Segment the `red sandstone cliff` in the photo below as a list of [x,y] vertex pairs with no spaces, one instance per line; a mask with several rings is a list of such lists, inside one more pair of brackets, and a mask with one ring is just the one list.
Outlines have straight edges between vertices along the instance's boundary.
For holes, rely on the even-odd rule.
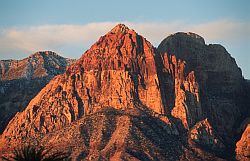
[[249,118],[243,123],[244,129],[244,130],[240,139],[237,143],[236,146],[236,151],[237,159],[240,160],[249,160],[250,154],[250,120]]

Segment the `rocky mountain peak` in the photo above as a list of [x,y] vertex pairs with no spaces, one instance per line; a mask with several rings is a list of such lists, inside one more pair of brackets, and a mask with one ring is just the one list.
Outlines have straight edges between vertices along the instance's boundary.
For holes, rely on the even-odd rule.
[[27,106],[29,102],[49,81],[55,76],[64,72],[67,66],[74,62],[74,59],[69,59],[62,57],[54,52],[50,51],[40,51],[33,54],[28,57],[21,60],[0,60],[0,134],[8,122],[16,113],[23,110]]
[[[100,38],[96,43],[91,46],[91,48],[84,53],[80,61],[78,61],[78,65],[84,67],[85,70],[110,69],[115,70],[122,69],[129,69],[134,70],[137,65],[133,65],[133,63],[139,63],[134,61],[139,58],[141,62],[146,60],[142,57],[147,57],[153,60],[153,55],[154,49],[150,42],[149,42],[142,36],[138,34],[133,30],[122,24],[118,24],[109,32]],[[72,66],[73,69],[77,66]]]
[[21,79],[19,78],[26,79],[32,79],[40,77],[49,76],[55,76],[55,75],[63,73],[63,72],[68,64],[69,65],[74,62],[74,60],[62,57],[51,51],[40,51],[33,54],[28,57],[21,60],[16,60],[0,61],[0,80],[8,80]]
[[119,24],[115,26],[110,32],[113,33],[126,33],[130,30],[126,25],[122,24]]
[[[13,132],[22,137],[24,134],[32,135],[39,132],[46,133],[56,130],[82,117],[96,112],[101,109],[108,107],[112,107],[124,110],[142,108],[162,115],[164,111],[160,95],[159,83],[154,56],[156,51],[151,44],[143,37],[134,32],[126,32],[130,30],[125,25],[119,25],[115,27],[115,31],[124,31],[127,33],[116,32],[116,34],[108,33],[100,38],[90,49],[85,52],[79,60],[68,68],[64,74],[58,76],[51,80],[49,84],[30,102],[25,111],[18,115],[17,125],[19,121],[24,122],[23,127],[17,128],[12,128],[15,126],[7,126],[5,136]],[[46,111],[50,111],[51,115],[45,117]],[[24,118],[30,118],[31,122]]]
[[[194,71],[196,78],[198,84],[200,89],[199,96],[202,100],[201,105],[203,111],[206,116],[210,120],[211,124],[217,131],[221,137],[230,142],[231,135],[233,135],[233,127],[236,122],[235,121],[246,114],[240,114],[239,110],[245,108],[235,104],[238,102],[234,99],[238,97],[242,91],[242,74],[240,69],[237,65],[235,60],[231,56],[221,45],[215,44],[206,45],[204,39],[197,34],[189,33],[177,33],[172,35],[171,35],[162,41],[157,49],[161,53],[166,53],[169,55],[175,55],[179,59],[186,61],[186,72]],[[224,119],[221,118],[222,114]],[[217,112],[210,112],[215,111]]]
[[28,59],[33,58],[38,58],[41,57],[39,58],[48,57],[53,57],[57,58],[62,57],[56,53],[52,51],[37,51],[39,52],[35,52],[35,53],[30,55],[28,58]]
[[[179,40],[181,40],[185,42],[186,41],[190,43],[206,44],[205,43],[205,42],[204,38],[199,35],[195,33],[189,32],[185,33],[187,32],[178,32],[174,34],[172,34],[165,39],[166,40],[167,40],[171,41],[172,39],[177,40],[181,41]],[[163,41],[164,43],[164,40]]]

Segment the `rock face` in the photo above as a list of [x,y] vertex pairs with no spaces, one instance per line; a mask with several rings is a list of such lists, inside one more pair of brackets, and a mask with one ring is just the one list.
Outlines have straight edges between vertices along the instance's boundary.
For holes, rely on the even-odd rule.
[[225,147],[221,141],[216,135],[214,130],[207,119],[205,119],[195,124],[195,126],[190,129],[189,134],[190,141],[192,141],[196,144],[200,146],[203,146],[210,149],[215,150],[213,151],[224,149],[222,148],[226,148]]
[[[39,143],[53,145],[57,148],[64,148],[72,152],[72,156],[75,160],[79,159],[136,160],[211,160],[218,159],[216,156],[218,151],[227,153],[235,142],[231,137],[235,137],[235,132],[233,127],[238,125],[246,115],[242,111],[248,111],[248,107],[243,107],[235,98],[241,94],[244,89],[244,80],[235,62],[221,45],[206,45],[204,39],[194,33],[178,33],[167,37],[156,50],[146,39],[124,25],[119,24],[101,38],[61,75],[55,77],[40,91],[23,112],[17,114],[9,123],[1,137],[0,141],[3,153],[16,144],[36,139]],[[226,156],[220,155],[221,158],[232,159],[233,156]],[[247,100],[248,93],[241,100]]]
[[246,127],[239,141],[237,142],[236,147],[236,151],[237,159],[240,160],[249,160],[250,158],[250,121],[248,118],[248,121],[246,125]]
[[193,71],[186,72],[186,61],[178,60],[175,55],[169,55],[166,53],[161,54],[157,54],[156,58],[158,66],[158,74],[160,82],[161,92],[164,105],[168,115],[172,116],[176,118],[180,119],[184,127],[184,128],[188,129],[193,126],[196,122],[202,118],[202,111],[200,103],[199,92],[199,86],[197,82]]
[[223,46],[215,44],[206,45],[203,38],[193,33],[177,33],[172,35],[171,35],[162,41],[158,48],[159,53],[167,53],[170,55],[175,55],[177,59],[185,60],[186,66],[186,74],[193,70],[198,85],[199,85],[199,107],[201,107],[202,114],[204,118],[208,118],[210,120],[211,124],[222,138],[230,145],[234,134],[234,126],[239,125],[238,120],[246,118],[245,112],[246,104],[242,106],[237,99],[247,100],[242,93],[247,93],[243,89],[243,80],[240,68],[237,65],[235,61],[229,54]]
[[56,75],[61,74],[65,71],[67,65],[71,64],[74,60],[64,58],[60,56],[53,52],[47,51],[43,52],[38,52],[22,60],[1,60],[0,63],[0,132],[1,134],[8,122],[16,113],[25,109],[31,99]]

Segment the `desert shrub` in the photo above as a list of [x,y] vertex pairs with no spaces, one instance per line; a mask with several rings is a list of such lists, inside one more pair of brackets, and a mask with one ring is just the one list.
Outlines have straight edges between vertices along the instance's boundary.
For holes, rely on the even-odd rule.
[[28,145],[17,148],[15,148],[10,157],[6,158],[7,157],[2,157],[3,160],[12,161],[56,161],[69,160],[69,158],[70,154],[68,153],[58,151],[56,152],[52,152],[52,148],[46,150],[46,149],[40,146],[39,147]]

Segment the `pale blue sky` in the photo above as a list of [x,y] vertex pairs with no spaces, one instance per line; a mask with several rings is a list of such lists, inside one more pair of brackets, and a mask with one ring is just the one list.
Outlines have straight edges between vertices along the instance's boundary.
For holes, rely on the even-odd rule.
[[172,33],[179,31],[187,32],[192,31],[203,36],[207,43],[221,43],[236,60],[238,65],[242,68],[243,74],[246,78],[250,78],[250,67],[249,63],[250,59],[250,0],[212,0],[208,1],[196,0],[156,0],[152,1],[142,0],[128,0],[124,1],[112,0],[99,1],[89,0],[10,0],[0,0],[0,59],[20,59],[29,55],[38,50],[52,50],[64,56],[68,57],[79,58],[84,51],[89,48],[91,44],[108,31],[116,24],[121,22],[126,24],[144,36],[156,46],[158,45],[163,38]]

